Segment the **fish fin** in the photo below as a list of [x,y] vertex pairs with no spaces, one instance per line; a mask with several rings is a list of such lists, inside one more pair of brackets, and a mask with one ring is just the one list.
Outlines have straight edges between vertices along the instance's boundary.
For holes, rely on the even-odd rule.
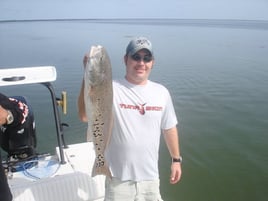
[[112,175],[108,166],[107,167],[107,163],[105,160],[104,163],[100,168],[97,164],[97,160],[96,158],[92,171],[92,177],[99,175],[104,175],[110,178],[112,178]]

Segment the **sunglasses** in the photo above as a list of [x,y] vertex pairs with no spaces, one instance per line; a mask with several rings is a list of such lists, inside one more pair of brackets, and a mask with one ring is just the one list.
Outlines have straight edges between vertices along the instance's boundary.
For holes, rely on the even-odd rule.
[[147,63],[152,61],[153,59],[152,55],[146,55],[143,57],[138,54],[135,54],[130,57],[135,61],[137,61],[137,62],[142,60],[143,62]]

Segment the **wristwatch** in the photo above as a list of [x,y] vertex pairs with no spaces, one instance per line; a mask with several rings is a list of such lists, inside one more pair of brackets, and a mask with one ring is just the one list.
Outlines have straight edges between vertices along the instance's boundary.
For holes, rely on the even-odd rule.
[[7,125],[11,124],[14,120],[13,113],[12,115],[11,111],[7,110],[8,114],[6,120],[7,124],[6,122]]
[[181,163],[182,163],[182,156],[178,157],[180,158],[172,158],[172,163],[176,162]]

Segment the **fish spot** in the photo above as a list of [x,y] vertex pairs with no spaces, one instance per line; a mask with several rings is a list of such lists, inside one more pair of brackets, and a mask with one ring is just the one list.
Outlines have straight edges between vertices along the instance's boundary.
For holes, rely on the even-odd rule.
[[96,167],[100,167],[104,166],[104,155],[102,154],[98,154],[96,157]]

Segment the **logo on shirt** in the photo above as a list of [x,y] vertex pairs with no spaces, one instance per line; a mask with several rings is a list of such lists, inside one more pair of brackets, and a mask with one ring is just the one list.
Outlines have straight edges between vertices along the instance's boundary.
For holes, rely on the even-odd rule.
[[134,110],[138,111],[141,115],[146,115],[144,114],[148,111],[161,111],[164,109],[160,106],[151,106],[147,105],[146,107],[146,103],[141,104],[141,103],[136,104],[138,105],[125,104],[121,103],[120,105],[119,103],[120,108],[123,109]]
[[146,114],[145,113],[145,107],[143,107],[147,104],[145,103],[143,104],[138,104],[140,105],[139,109],[139,113],[142,115]]

